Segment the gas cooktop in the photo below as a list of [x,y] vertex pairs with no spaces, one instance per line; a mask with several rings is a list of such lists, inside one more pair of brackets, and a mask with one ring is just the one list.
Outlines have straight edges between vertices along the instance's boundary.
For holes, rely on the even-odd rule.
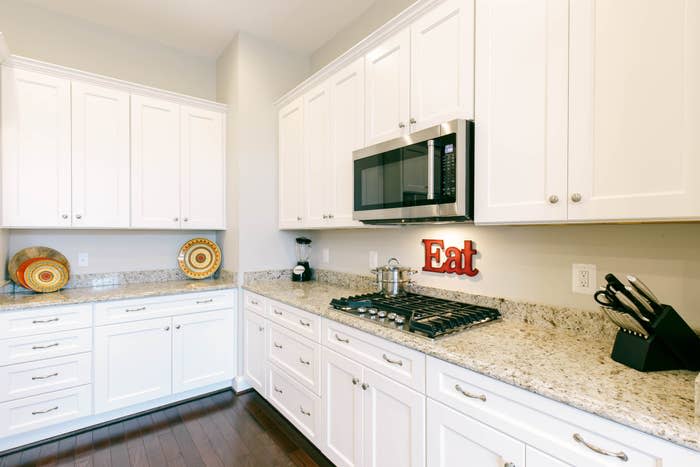
[[415,294],[407,294],[403,296],[387,297],[379,293],[367,294],[333,299],[330,305],[335,309],[353,314],[359,317],[371,320],[388,327],[430,338],[443,337],[472,327],[481,324],[500,319],[501,315],[497,309],[457,302]]

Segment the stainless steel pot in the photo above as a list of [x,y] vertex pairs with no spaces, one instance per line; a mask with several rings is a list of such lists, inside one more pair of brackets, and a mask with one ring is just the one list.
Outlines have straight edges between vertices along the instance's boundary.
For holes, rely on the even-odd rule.
[[376,276],[376,280],[379,291],[386,297],[393,297],[407,294],[406,288],[411,282],[411,276],[419,272],[408,267],[402,267],[396,258],[390,258],[386,265],[371,270]]

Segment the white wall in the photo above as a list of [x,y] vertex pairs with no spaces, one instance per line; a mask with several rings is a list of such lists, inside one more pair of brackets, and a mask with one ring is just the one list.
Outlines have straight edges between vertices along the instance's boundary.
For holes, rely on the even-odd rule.
[[[215,241],[215,236],[212,232],[144,231],[122,231],[82,230],[78,231],[62,230],[18,230],[11,233],[9,244],[10,256],[22,248],[33,246],[46,246],[56,249],[65,255],[71,264],[71,272],[75,274],[115,272],[178,268],[177,257],[182,244],[194,237],[205,237]],[[89,267],[78,267],[78,253],[87,252],[89,256]]]
[[216,69],[214,60],[191,55],[157,43],[122,34],[83,20],[49,11],[19,0],[0,0],[0,30],[5,34],[11,53],[83,70],[208,99],[214,99],[216,95]]

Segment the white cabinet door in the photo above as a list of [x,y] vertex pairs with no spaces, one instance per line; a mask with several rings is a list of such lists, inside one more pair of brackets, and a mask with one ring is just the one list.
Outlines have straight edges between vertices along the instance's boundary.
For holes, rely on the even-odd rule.
[[233,309],[223,309],[215,311],[189,314],[173,318],[173,393],[181,392],[232,379],[234,371],[234,349],[235,343],[234,334]]
[[330,78],[330,148],[331,166],[329,172],[331,184],[330,191],[330,224],[335,227],[349,227],[363,225],[352,219],[354,203],[353,195],[354,191],[353,159],[352,151],[364,147],[364,132],[365,114],[364,109],[365,85],[364,60],[360,58]]
[[328,349],[323,349],[323,355],[322,382],[324,429],[322,452],[335,464],[350,467],[362,465],[362,417],[363,413],[362,404],[363,392],[360,385],[363,377],[363,367],[352,361]]
[[266,320],[256,313],[245,310],[243,320],[244,346],[243,364],[245,376],[256,391],[262,395],[266,395],[266,384],[267,358],[266,354],[267,342],[266,335],[268,324]]
[[305,191],[305,211],[303,223],[305,227],[318,227],[326,224],[330,207],[328,202],[331,176],[330,171],[332,167],[331,159],[329,129],[330,107],[329,87],[326,82],[303,95],[303,101],[304,117],[303,121],[304,133],[304,166],[303,187]]
[[182,227],[186,229],[225,229],[225,201],[226,197],[225,182],[226,171],[225,156],[224,115],[219,112],[182,105],[180,110],[181,152],[181,207]]
[[172,334],[170,317],[112,325],[96,327],[94,336],[94,370],[95,374],[94,385],[95,413],[104,412],[146,401],[171,394],[171,340]]
[[366,368],[362,382],[363,394],[363,465],[367,467],[413,467],[425,465],[425,396]]
[[700,41],[700,5],[697,1],[631,0],[606,1],[585,0],[572,2],[570,80],[570,137],[569,220],[624,220],[700,218],[700,185],[696,182],[700,168]]
[[132,158],[131,162],[132,198],[132,227],[173,229],[180,228],[180,105],[168,101],[131,95],[131,136]]
[[410,112],[412,132],[456,118],[474,119],[474,0],[447,0],[432,9],[411,25],[411,99]]
[[475,152],[475,222],[480,223],[550,222],[566,220],[568,41],[568,0],[476,0]]
[[365,82],[366,144],[370,145],[397,137],[408,133],[409,122],[410,86],[410,30],[406,28],[387,40],[382,44],[366,54],[365,59]]
[[78,227],[116,228],[130,226],[130,137],[129,94],[126,92],[74,81],[72,87],[72,225]]
[[427,467],[448,467],[465,465],[465,460],[469,460],[467,465],[483,467],[525,466],[525,444],[498,431],[470,417],[461,414],[429,398],[427,404]]
[[279,174],[279,229],[300,227],[303,220],[302,213],[304,182],[302,177],[304,146],[303,139],[304,135],[303,98],[300,97],[280,110],[278,118],[278,152]]
[[71,153],[70,81],[39,73],[2,67],[1,116],[2,198],[2,225],[10,227],[70,227],[71,170],[70,165]]
[[568,467],[571,465],[563,462],[549,455],[530,446],[526,446],[526,451],[527,467]]

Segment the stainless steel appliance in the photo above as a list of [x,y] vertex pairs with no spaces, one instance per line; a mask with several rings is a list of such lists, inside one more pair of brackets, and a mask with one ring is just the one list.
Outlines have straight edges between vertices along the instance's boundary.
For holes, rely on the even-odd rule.
[[453,120],[405,136],[378,144],[353,152],[354,176],[354,207],[353,218],[369,224],[397,224],[421,222],[463,221],[473,219],[473,133],[473,121]]
[[406,294],[406,288],[411,282],[411,276],[417,273],[417,270],[401,266],[397,258],[390,258],[385,266],[378,267],[370,271],[376,275],[378,288],[385,297],[401,296]]
[[352,314],[361,318],[373,321],[381,325],[433,339],[453,334],[481,324],[500,319],[501,315],[498,310],[491,308],[409,293],[404,296],[394,297],[386,297],[380,293],[376,293],[333,299],[330,306],[338,310]]

